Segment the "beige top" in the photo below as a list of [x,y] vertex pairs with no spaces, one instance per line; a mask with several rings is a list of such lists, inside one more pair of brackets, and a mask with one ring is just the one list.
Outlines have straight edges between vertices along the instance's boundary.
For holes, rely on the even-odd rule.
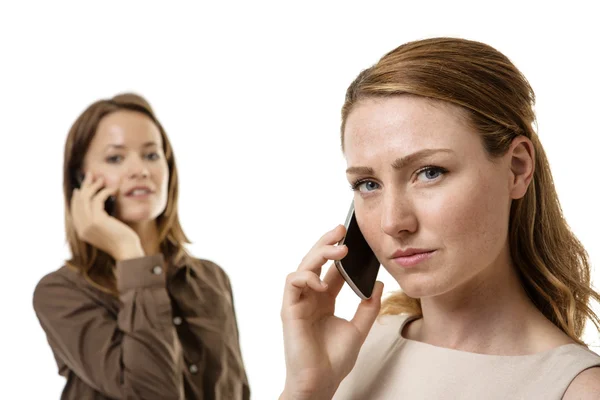
[[512,356],[486,355],[439,347],[403,338],[401,332],[406,323],[417,318],[404,315],[386,316],[379,317],[373,326],[360,352],[355,366],[349,375],[342,382],[333,399],[338,400],[366,399],[373,400],[436,399],[487,400],[528,399],[542,399],[546,400],[561,399],[571,381],[583,370],[600,365],[600,356],[583,346],[576,344],[563,345],[547,351],[530,355]]

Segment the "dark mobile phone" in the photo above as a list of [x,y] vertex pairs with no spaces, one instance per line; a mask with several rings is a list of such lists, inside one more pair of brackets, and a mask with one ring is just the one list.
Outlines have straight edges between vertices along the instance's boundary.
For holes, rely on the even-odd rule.
[[361,299],[366,299],[370,298],[375,284],[380,266],[379,261],[367,243],[359,228],[354,211],[354,203],[352,203],[345,223],[346,231],[346,235],[338,244],[345,244],[348,248],[348,254],[341,260],[334,261],[338,270],[348,284]]
[[[114,216],[116,208],[116,199],[114,196],[110,196],[105,202],[105,210],[110,216]],[[73,187],[78,189],[80,188],[84,178],[84,174],[76,170],[71,176]]]

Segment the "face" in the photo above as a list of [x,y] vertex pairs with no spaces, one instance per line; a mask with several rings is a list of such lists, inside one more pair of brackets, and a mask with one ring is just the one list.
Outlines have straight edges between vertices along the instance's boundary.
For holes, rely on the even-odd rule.
[[117,202],[117,218],[130,223],[153,220],[163,212],[167,204],[169,175],[168,165],[164,154],[162,137],[158,128],[149,117],[141,113],[127,110],[120,110],[105,116],[100,122],[95,135],[84,158],[84,172],[104,177],[107,186],[118,187]]
[[[344,133],[348,180],[355,189],[355,214],[362,233],[382,264],[397,281],[409,296],[417,298],[439,295],[448,292],[498,264],[502,254],[506,252],[509,215],[511,200],[511,170],[510,157],[502,157],[492,161],[487,157],[479,135],[467,124],[464,112],[456,106],[418,97],[405,95],[382,99],[365,99],[358,103],[348,116]],[[398,252],[415,249],[427,254],[405,258],[398,258]]]

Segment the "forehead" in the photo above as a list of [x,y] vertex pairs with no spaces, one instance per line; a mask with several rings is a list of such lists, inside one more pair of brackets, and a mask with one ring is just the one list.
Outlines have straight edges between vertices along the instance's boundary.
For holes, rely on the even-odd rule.
[[97,128],[95,136],[90,145],[90,150],[96,149],[108,145],[120,145],[134,148],[139,147],[148,142],[154,142],[161,147],[162,139],[159,129],[150,117],[140,112],[125,110],[120,110],[109,114],[102,118]]
[[398,157],[428,148],[450,148],[460,155],[473,151],[475,146],[481,146],[476,133],[467,122],[466,112],[459,107],[445,102],[409,95],[403,95],[385,98],[370,98],[359,101],[347,117],[344,134],[344,151],[349,164],[366,162],[390,152]]

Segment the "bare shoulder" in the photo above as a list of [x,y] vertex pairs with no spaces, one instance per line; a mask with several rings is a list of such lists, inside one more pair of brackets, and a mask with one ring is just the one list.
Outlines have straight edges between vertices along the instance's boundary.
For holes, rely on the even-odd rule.
[[567,389],[563,397],[563,400],[595,400],[600,399],[600,367],[593,367],[585,370],[578,374],[573,380]]

